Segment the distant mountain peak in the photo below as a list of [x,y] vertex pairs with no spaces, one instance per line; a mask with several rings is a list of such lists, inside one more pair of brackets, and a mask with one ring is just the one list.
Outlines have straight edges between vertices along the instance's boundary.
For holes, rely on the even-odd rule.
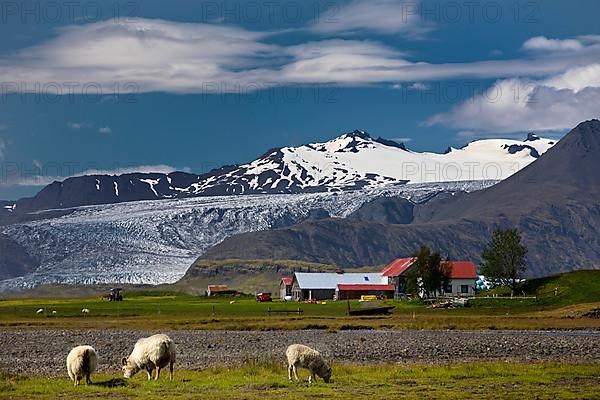
[[[546,152],[555,143],[547,139],[529,137],[529,142],[500,139],[486,139],[473,142],[460,149],[451,149],[444,154],[409,151],[404,144],[380,137],[375,138],[365,131],[357,129],[324,142],[307,144],[295,147],[272,148],[250,163],[217,168],[201,175],[178,172],[168,174],[156,173],[133,173],[122,175],[99,175],[74,177],[48,185],[33,198],[17,200],[17,210],[30,211],[58,208],[68,208],[87,205],[201,196],[216,196],[249,194],[304,193],[353,190],[411,183],[426,183],[456,181],[501,180],[515,173],[515,165],[521,169]],[[486,174],[482,159],[500,167],[495,174]],[[7,207],[0,212],[9,212]]]
[[342,135],[342,137],[356,137],[367,140],[370,139],[371,139],[371,137],[367,131],[356,129],[353,131]]

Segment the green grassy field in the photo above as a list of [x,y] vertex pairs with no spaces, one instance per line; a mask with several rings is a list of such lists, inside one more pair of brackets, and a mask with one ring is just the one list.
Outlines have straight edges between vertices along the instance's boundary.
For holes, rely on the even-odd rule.
[[600,399],[600,365],[544,363],[535,364],[495,363],[481,362],[446,365],[401,365],[384,364],[364,366],[354,365],[333,365],[334,374],[330,385],[320,381],[310,387],[306,384],[307,372],[300,370],[300,377],[305,381],[298,383],[288,383],[286,368],[279,362],[254,364],[250,363],[235,367],[215,367],[200,371],[176,371],[175,380],[146,381],[142,373],[129,380],[125,380],[115,375],[93,375],[94,384],[76,387],[65,377],[41,378],[0,375],[0,399],[53,399],[66,398],[74,400],[105,397],[112,399],[195,399],[199,398],[216,399],[288,399],[311,398],[345,399],[349,398],[390,399],[456,399],[460,398],[479,399]]
[[[460,309],[431,309],[419,303],[388,300],[380,303],[396,306],[390,316],[352,317],[346,315],[348,303],[328,301],[322,304],[287,303],[283,302],[259,303],[250,298],[218,299],[172,294],[138,294],[128,297],[122,302],[109,302],[97,298],[77,299],[26,299],[0,301],[0,327],[13,328],[109,328],[259,330],[289,329],[423,329],[517,329],[600,329],[600,319],[581,317],[586,312],[600,307],[599,302],[566,307],[535,306],[515,300],[496,306],[471,307]],[[290,314],[268,314],[269,307],[273,310],[289,310]],[[350,301],[350,308],[355,309],[364,305],[356,301]],[[82,307],[91,310],[89,315],[81,314]],[[45,309],[44,314],[35,314],[39,308]],[[301,314],[292,313],[298,309],[302,310]]]
[[[347,301],[327,301],[320,304],[310,304],[275,301],[271,303],[257,303],[252,296],[213,298],[154,290],[126,292],[123,302],[109,302],[98,297],[80,298],[21,298],[0,300],[0,327],[109,328],[266,330],[281,329],[327,329],[331,330],[352,329],[461,329],[600,329],[600,319],[585,316],[600,308],[600,271],[582,271],[527,282],[524,286],[525,293],[538,296],[532,299],[479,298],[471,302],[471,307],[455,309],[431,309],[419,302],[387,300],[379,303],[396,306],[391,316],[353,317],[347,316]],[[502,288],[482,295],[506,295],[506,289]],[[353,309],[365,306],[357,301],[351,301],[349,306]],[[268,313],[269,308],[279,311],[288,310],[290,314]],[[90,309],[90,315],[82,315],[82,308]],[[35,314],[39,308],[46,310],[43,314]],[[301,314],[292,313],[298,309],[302,310]]]

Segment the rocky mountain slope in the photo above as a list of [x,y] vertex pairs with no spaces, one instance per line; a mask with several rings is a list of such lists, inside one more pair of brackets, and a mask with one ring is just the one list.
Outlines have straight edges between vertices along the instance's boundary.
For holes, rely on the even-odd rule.
[[[415,220],[408,226],[347,219],[331,219],[305,223],[282,229],[244,234],[231,237],[206,252],[202,257],[207,259],[238,258],[262,259],[276,251],[283,258],[330,264],[334,263],[346,267],[383,264],[397,257],[408,255],[422,243],[429,244],[451,258],[479,260],[483,246],[495,228],[516,226],[523,232],[525,244],[529,247],[529,277],[577,269],[600,267],[600,182],[600,120],[591,120],[579,125],[537,161],[505,180],[485,190],[468,194],[443,195],[416,208],[413,214]],[[243,245],[243,252],[235,251]]]

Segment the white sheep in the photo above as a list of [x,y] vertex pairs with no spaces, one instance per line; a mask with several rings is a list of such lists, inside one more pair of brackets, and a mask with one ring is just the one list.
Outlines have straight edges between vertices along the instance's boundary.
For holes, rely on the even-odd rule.
[[299,380],[297,372],[298,367],[306,368],[311,372],[308,380],[309,386],[315,379],[315,374],[322,378],[326,383],[329,382],[332,372],[331,368],[323,358],[319,352],[307,346],[300,344],[291,344],[286,351],[286,355],[288,362],[288,376],[290,381],[292,381],[292,371],[297,382]]
[[152,371],[156,369],[155,380],[158,380],[161,368],[165,368],[168,364],[170,373],[170,380],[173,380],[173,368],[175,361],[176,350],[175,345],[169,336],[162,334],[157,334],[137,341],[132,352],[129,357],[122,359],[122,367],[125,378],[130,378],[144,368],[150,381],[152,377]]
[[91,383],[90,375],[95,371],[97,364],[97,354],[94,348],[86,345],[74,347],[68,354],[66,362],[68,375],[73,382],[75,386],[79,385],[83,377],[85,376],[87,385]]
[[90,312],[91,311],[87,308],[83,308],[81,311],[84,315],[84,316],[89,314]]
[[37,310],[36,313],[37,314],[42,314],[44,313],[44,309],[42,308],[41,308]]

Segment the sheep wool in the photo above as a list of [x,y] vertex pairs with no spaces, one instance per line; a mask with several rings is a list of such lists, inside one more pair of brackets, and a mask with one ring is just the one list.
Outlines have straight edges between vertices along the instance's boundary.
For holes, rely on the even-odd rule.
[[308,381],[310,385],[315,379],[315,375],[321,377],[326,383],[329,382],[332,372],[331,368],[323,358],[319,352],[307,346],[300,344],[291,344],[286,351],[286,355],[288,362],[288,376],[290,381],[292,381],[292,372],[297,382],[299,380],[297,372],[297,368],[301,367],[310,370],[310,375]]
[[91,384],[90,376],[96,369],[98,357],[94,348],[86,345],[74,347],[68,354],[66,362],[68,375],[73,382],[75,386],[79,385],[84,376],[87,384]]
[[157,334],[137,341],[132,352],[129,357],[122,359],[122,367],[125,378],[130,378],[138,372],[143,369],[147,371],[148,380],[152,379],[152,372],[156,369],[155,380],[158,380],[162,368],[169,366],[170,376],[171,381],[173,378],[173,372],[176,355],[176,348],[174,343],[169,336],[162,334]]

